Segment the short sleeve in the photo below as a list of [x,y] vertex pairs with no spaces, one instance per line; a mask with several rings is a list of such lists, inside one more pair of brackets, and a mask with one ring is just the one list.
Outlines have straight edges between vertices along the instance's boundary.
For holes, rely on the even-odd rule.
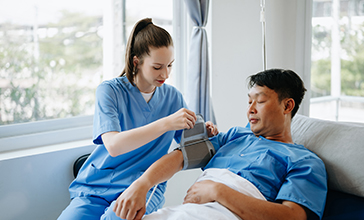
[[216,151],[222,147],[223,145],[222,143],[226,134],[227,133],[219,132],[217,135],[210,138],[209,139],[213,146],[214,146],[215,150]]
[[289,169],[285,180],[280,189],[276,198],[276,200],[284,200],[291,201],[306,207],[314,213],[321,219],[323,215],[325,205],[327,190],[327,177],[325,167],[323,162],[319,158],[315,157],[309,157],[311,158],[306,158],[294,163],[294,165]]
[[117,108],[117,103],[123,100],[119,100],[121,97],[117,100],[117,97],[114,89],[110,85],[106,83],[101,83],[98,87],[96,91],[96,97],[95,108],[93,128],[93,142],[96,144],[102,144],[101,134],[111,131],[121,131],[118,109]]
[[229,142],[234,140],[237,138],[241,137],[241,133],[251,133],[249,129],[244,128],[240,127],[234,127],[230,129],[225,133],[223,132],[219,132],[219,134],[208,139],[210,140],[210,141],[213,145],[216,151],[223,146]]

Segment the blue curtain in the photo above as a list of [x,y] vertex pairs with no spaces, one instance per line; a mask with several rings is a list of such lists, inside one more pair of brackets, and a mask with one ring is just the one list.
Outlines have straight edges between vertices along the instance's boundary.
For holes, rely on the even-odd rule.
[[211,121],[216,124],[216,122],[212,107],[210,92],[209,69],[208,49],[207,34],[205,28],[208,16],[209,0],[185,0],[186,6],[194,26],[191,37],[187,70],[187,83],[186,100],[188,107],[196,113],[201,113],[206,121]]

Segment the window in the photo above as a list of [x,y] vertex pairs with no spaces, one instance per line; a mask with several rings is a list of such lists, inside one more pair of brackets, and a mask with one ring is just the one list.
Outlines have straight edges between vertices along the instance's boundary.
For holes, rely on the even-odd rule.
[[[0,100],[0,125],[36,121],[48,119],[63,118],[81,115],[90,115],[93,111],[94,94],[96,86],[101,82],[102,68],[102,38],[101,34],[102,24],[102,12],[99,11],[101,1],[57,1],[50,4],[49,1],[23,1],[15,0],[0,9],[2,16],[0,31],[0,78],[1,82],[0,89],[1,93]],[[86,3],[89,7],[83,7]]]
[[[176,8],[181,6],[181,1],[159,0],[154,1],[144,0],[114,0],[110,1],[82,0],[73,1],[69,0],[59,1],[34,0],[26,1],[15,0],[0,9],[0,85],[0,151],[11,150],[83,139],[91,139],[92,117],[94,109],[94,100],[96,88],[102,81],[119,75],[124,65],[124,53],[126,41],[133,26],[137,20],[147,17],[152,17],[154,23],[166,29],[176,39],[175,32],[182,33],[179,29],[185,26],[176,27],[172,22],[181,23],[180,19],[188,17],[179,13]],[[175,74],[179,71],[175,64],[168,84],[174,84],[182,74]],[[175,51],[182,48],[175,39]],[[48,136],[45,141],[33,141]],[[60,136],[60,131],[71,131]],[[21,142],[15,139],[22,134]],[[178,55],[176,51],[176,60]]]
[[312,35],[312,51],[311,74],[311,95],[310,116],[330,120],[343,121],[364,122],[364,21],[363,0],[313,0]]

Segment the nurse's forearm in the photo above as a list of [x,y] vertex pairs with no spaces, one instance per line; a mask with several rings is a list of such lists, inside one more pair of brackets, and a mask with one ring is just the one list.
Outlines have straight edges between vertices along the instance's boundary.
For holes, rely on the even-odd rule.
[[172,177],[172,176],[183,168],[183,155],[181,151],[179,150],[175,150],[159,159],[148,168],[140,178],[135,181],[135,184],[140,184],[144,186],[148,187],[148,189],[152,188],[153,186],[162,182],[166,181]]
[[173,114],[163,118],[141,127],[121,132],[109,132],[102,134],[102,139],[105,146],[111,156],[115,157],[124,153],[131,151],[140,147],[148,143],[157,138],[163,134],[168,131],[186,129],[193,128],[196,120],[196,116],[194,112],[184,108],[182,108]]
[[102,137],[103,142],[110,155],[114,157],[128,152],[138,148],[146,144],[160,136],[169,130],[167,122],[164,117],[161,119],[141,127],[125,131],[119,132],[108,132],[103,134]]

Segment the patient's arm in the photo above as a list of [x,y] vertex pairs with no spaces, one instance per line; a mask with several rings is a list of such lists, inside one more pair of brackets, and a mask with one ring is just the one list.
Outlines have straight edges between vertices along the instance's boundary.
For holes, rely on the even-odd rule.
[[183,203],[194,203],[201,204],[216,201],[223,205],[243,219],[308,219],[304,208],[296,203],[288,201],[284,201],[280,204],[254,198],[241,193],[223,184],[208,180],[205,180],[194,184],[188,191]]
[[181,151],[176,150],[164,156],[149,167],[145,173],[120,195],[116,201],[115,205],[113,210],[117,216],[123,219],[141,219],[144,214],[146,210],[145,206],[147,193],[153,186],[157,184],[165,181],[169,179],[177,172],[182,169],[183,165],[183,156]]
[[[183,155],[180,150],[176,150],[164,156],[160,159],[151,165],[142,176],[131,184],[117,199],[113,210],[117,216],[126,219],[141,219],[144,214],[146,210],[145,206],[147,193],[153,186],[165,181],[171,178],[176,172],[180,171],[183,167]],[[217,127],[211,122],[207,122],[205,123],[209,138],[219,133]]]

